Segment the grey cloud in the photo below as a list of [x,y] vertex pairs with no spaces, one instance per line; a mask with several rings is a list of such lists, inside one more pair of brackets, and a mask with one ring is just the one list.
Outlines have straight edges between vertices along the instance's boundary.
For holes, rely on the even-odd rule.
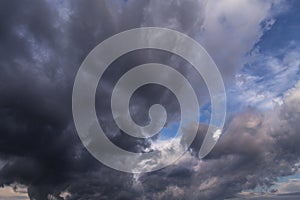
[[[227,132],[214,152],[205,161],[200,161],[189,155],[175,166],[137,178],[132,175],[116,172],[105,167],[92,158],[80,143],[73,126],[71,108],[71,98],[72,86],[77,70],[88,52],[100,42],[112,35],[127,29],[145,26],[158,26],[172,28],[183,32],[202,42],[216,61],[226,79],[233,76],[239,65],[241,57],[250,50],[264,31],[261,22],[269,17],[270,11],[268,2],[261,5],[258,1],[250,8],[259,9],[259,17],[251,21],[246,14],[243,22],[250,20],[251,27],[242,26],[244,31],[233,34],[223,29],[217,35],[213,34],[219,25],[218,17],[224,11],[219,7],[211,14],[206,1],[149,1],[145,0],[111,1],[12,1],[0,2],[0,89],[1,93],[0,106],[0,158],[4,164],[0,171],[0,185],[9,185],[15,182],[26,185],[31,199],[44,200],[49,194],[58,199],[61,192],[68,190],[72,195],[67,199],[165,199],[169,198],[208,199],[215,199],[234,194],[245,188],[252,188],[258,184],[271,184],[265,177],[272,179],[277,176],[292,173],[289,162],[293,163],[298,152],[296,131],[298,124],[287,119],[285,125],[290,125],[289,138],[276,133],[270,136],[264,130],[267,117],[249,111],[233,119],[228,126]],[[109,95],[113,81],[132,65],[153,59],[173,65],[191,80],[195,87],[200,91],[198,95],[204,98],[203,103],[208,97],[202,79],[196,76],[186,63],[175,56],[151,51],[142,56],[138,51],[115,64],[129,63],[123,68],[106,72],[110,75],[103,81],[105,91],[99,94]],[[142,151],[150,145],[148,141],[141,140],[137,141],[120,133],[113,123],[106,105],[110,101],[98,94],[98,109],[104,109],[105,116],[98,119],[109,131],[108,136],[117,144],[132,151]],[[134,117],[140,123],[147,122],[147,115],[143,114],[152,103],[158,101],[166,105],[172,120],[178,120],[178,104],[170,92],[160,88],[163,99],[147,96],[143,98],[145,92],[156,93],[158,88],[137,91],[136,97],[142,104]],[[221,49],[229,44],[223,41],[232,39],[230,35],[245,37],[246,43],[240,42],[230,45],[232,52],[242,52],[228,57]],[[259,124],[256,131],[244,123],[251,116],[258,117]],[[281,113],[286,112],[290,115],[295,115],[291,102]],[[254,25],[250,36],[245,32]],[[204,126],[198,137],[201,142]],[[199,145],[196,141],[191,150]],[[245,0],[244,6],[252,4]],[[211,5],[217,5],[216,1],[212,1]],[[276,165],[270,162],[277,159]],[[270,156],[263,153],[270,152]],[[240,24],[235,21],[233,25]],[[231,17],[229,12],[228,21]]]
[[[289,116],[300,114],[299,109],[295,109],[291,110],[290,108],[299,108],[300,101],[298,97],[300,93],[299,82],[295,87],[287,92],[284,98],[284,104],[278,107],[273,111],[269,113],[263,113],[254,109],[250,109],[241,113],[236,114],[228,123],[226,131],[211,154],[203,160],[197,160],[188,154],[172,167],[167,168],[159,172],[145,175],[140,178],[150,199],[159,196],[159,199],[167,199],[170,194],[170,188],[180,188],[180,195],[177,199],[216,199],[233,198],[236,194],[245,190],[253,189],[258,186],[267,189],[276,182],[277,177],[291,175],[297,172],[298,168],[299,148],[299,125],[292,119],[299,119]],[[270,199],[295,198],[298,196],[277,194],[272,194]],[[156,187],[155,182],[161,183]],[[196,145],[191,148],[200,148]],[[200,135],[204,134],[199,132]]]

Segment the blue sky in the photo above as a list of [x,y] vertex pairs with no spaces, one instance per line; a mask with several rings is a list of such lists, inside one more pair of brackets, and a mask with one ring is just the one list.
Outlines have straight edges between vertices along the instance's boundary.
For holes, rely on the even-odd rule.
[[294,86],[297,81],[300,74],[300,70],[297,64],[292,63],[299,54],[299,48],[300,38],[299,33],[300,29],[299,25],[300,17],[299,8],[300,10],[300,1],[287,1],[291,3],[287,5],[283,12],[279,13],[275,18],[271,29],[266,31],[259,41],[247,56],[248,61],[244,65],[244,66],[237,75],[237,87],[229,89],[231,93],[227,96],[231,97],[229,105],[230,110],[235,111],[241,106],[243,107],[248,106],[259,107],[262,109],[271,109],[276,103],[280,103],[283,94],[289,89]]
[[300,31],[299,23],[300,19],[300,11],[299,13],[300,6],[300,2],[297,0],[291,0],[287,1],[287,12],[280,13],[276,18],[276,21],[274,25],[271,30],[265,33],[258,44],[259,45],[261,50],[265,52],[275,52],[279,50],[277,49],[283,49],[290,45],[291,42],[299,43],[300,41],[299,31]]

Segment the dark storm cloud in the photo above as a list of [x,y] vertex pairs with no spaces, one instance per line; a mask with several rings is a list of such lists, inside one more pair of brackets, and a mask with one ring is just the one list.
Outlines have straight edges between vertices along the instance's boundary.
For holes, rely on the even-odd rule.
[[[111,183],[111,187],[120,188],[117,184],[125,184],[117,177],[128,177],[125,175],[105,178],[100,170],[99,180],[94,177],[93,171],[97,171],[102,168],[84,149],[79,141],[73,126],[71,112],[71,97],[72,85],[77,69],[88,52],[107,37],[126,29],[144,26],[144,12],[142,8],[146,7],[149,3],[148,1],[133,1],[128,5],[120,1],[72,1],[68,2],[56,1],[1,1],[0,53],[1,79],[0,144],[0,157],[5,164],[0,172],[0,183],[8,185],[14,182],[20,183],[28,186],[29,195],[32,199],[45,200],[50,193],[56,196],[69,184],[76,181],[73,179],[80,179],[79,186],[95,179],[95,189],[105,187],[110,188],[104,180]],[[149,144],[144,142],[128,141],[124,142],[124,136],[117,134],[118,130],[114,128],[109,135],[113,136],[112,140],[122,146],[128,147],[138,151]],[[105,188],[97,196],[112,195],[119,189],[109,190]],[[68,189],[75,194],[71,197],[75,199],[78,191],[75,185]],[[88,199],[86,195],[96,198],[88,192],[79,196],[84,199]],[[110,169],[104,174],[114,174]],[[105,126],[110,127],[110,122],[104,122]],[[183,15],[181,20],[186,20]]]
[[[46,199],[48,194],[55,193],[64,187],[64,183],[73,178],[76,173],[80,174],[92,169],[98,165],[81,147],[71,122],[71,98],[72,80],[83,56],[92,46],[88,46],[89,42],[83,43],[76,46],[71,45],[71,39],[67,39],[65,34],[71,26],[67,26],[58,14],[59,1],[55,7],[52,2],[40,1],[1,1],[1,38],[1,57],[0,61],[1,69],[0,77],[1,83],[0,134],[0,157],[6,163],[0,172],[0,184],[10,184],[14,182],[28,185],[29,196],[33,199]],[[90,37],[87,41],[93,42],[94,38]],[[80,41],[75,37],[73,40]],[[56,187],[61,187],[56,191]]]
[[[127,29],[144,26],[159,26],[171,28],[184,32],[195,38],[199,37],[198,33],[205,23],[206,5],[206,1],[143,1],[139,0],[125,1],[15,1],[0,1],[0,119],[0,158],[5,164],[0,170],[0,185],[9,185],[15,182],[26,185],[31,199],[46,200],[50,194],[58,200],[61,192],[68,191],[71,195],[68,200],[121,199],[219,199],[231,196],[243,189],[252,188],[259,184],[268,184],[277,176],[292,173],[292,164],[300,151],[296,145],[299,139],[296,133],[299,128],[296,123],[291,124],[288,137],[275,133],[271,135],[260,129],[264,127],[265,117],[251,111],[232,119],[222,140],[215,150],[206,160],[200,161],[189,155],[177,164],[160,171],[138,176],[114,171],[98,163],[84,148],[77,137],[72,120],[71,105],[72,85],[77,71],[85,56],[100,42],[112,35]],[[189,66],[175,56],[150,51],[143,55],[137,51],[123,60],[122,58],[114,63],[116,67],[124,63],[129,64],[121,68],[107,72],[107,77],[103,80],[104,92],[98,94],[97,105],[105,114],[98,118],[108,131],[108,136],[118,145],[132,151],[143,151],[145,147],[149,147],[149,141],[132,139],[121,133],[113,122],[110,111],[106,108],[110,98],[101,98],[103,94],[109,97],[113,82],[128,67],[156,58],[160,54],[158,61],[173,65],[189,78],[199,90],[204,103],[207,97],[206,88],[202,84],[196,85],[202,80],[191,70],[183,70],[182,66]],[[149,119],[143,114],[151,104],[158,101],[166,106],[171,119],[178,120],[178,103],[170,92],[162,89],[163,98],[156,99],[153,94],[158,91],[150,88],[150,95],[145,95],[143,90],[137,91],[134,97],[142,103],[134,117],[141,125]],[[233,58],[220,58],[216,44],[206,44],[217,59],[223,72],[228,68],[231,78],[239,63]],[[254,36],[249,39],[250,43],[245,45],[235,44],[231,46],[235,52],[240,51],[245,54],[260,37]],[[192,156],[199,147],[206,126],[200,128],[198,138],[191,147]],[[258,120],[257,130],[246,124],[252,116]],[[284,108],[289,114],[291,107]],[[227,39],[224,33],[220,38]],[[280,133],[283,129],[276,129]]]

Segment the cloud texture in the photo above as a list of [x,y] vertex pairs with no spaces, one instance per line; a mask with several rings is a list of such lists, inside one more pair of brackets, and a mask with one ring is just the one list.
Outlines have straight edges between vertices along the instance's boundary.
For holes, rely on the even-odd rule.
[[[201,143],[206,128],[206,124],[200,124],[198,136],[187,154],[174,165],[159,171],[140,175],[126,174],[109,169],[98,162],[85,150],[76,134],[71,113],[71,98],[73,82],[77,71],[85,56],[99,43],[110,36],[124,30],[146,26],[156,26],[170,28],[183,32],[196,39],[205,47],[217,64],[228,87],[234,80],[235,75],[245,62],[245,57],[254,47],[263,35],[274,23],[273,18],[282,7],[283,1],[235,0],[211,1],[189,0],[185,1],[133,0],[119,1],[115,0],[105,1],[62,1],[58,0],[20,1],[0,1],[0,94],[0,186],[23,185],[28,188],[28,195],[31,200],[60,199],[76,200],[123,199],[223,199],[232,197],[244,190],[258,186],[269,187],[277,177],[296,173],[299,154],[300,130],[298,121],[300,113],[300,83],[285,93],[282,105],[278,105],[274,110],[265,113],[252,107],[234,114],[228,118],[225,132],[213,152],[205,160],[198,160],[194,154]],[[201,78],[197,76],[183,60],[167,53],[148,50],[143,52],[133,52],[113,63],[105,78],[101,80],[97,97],[97,109],[102,111],[98,121],[105,126],[108,137],[116,144],[125,149],[135,152],[141,152],[147,149],[156,147],[160,141],[152,140],[137,140],[125,135],[116,127],[109,109],[109,96],[114,82],[126,71],[138,64],[151,61],[170,64],[184,74],[199,92],[198,96],[203,104],[208,101],[208,94]],[[145,113],[153,103],[161,103],[167,107],[169,123],[178,120],[178,103],[170,92],[158,86],[143,88],[135,94],[131,107],[134,119],[141,124],[147,123],[148,117]],[[157,98],[157,92],[163,96]]]

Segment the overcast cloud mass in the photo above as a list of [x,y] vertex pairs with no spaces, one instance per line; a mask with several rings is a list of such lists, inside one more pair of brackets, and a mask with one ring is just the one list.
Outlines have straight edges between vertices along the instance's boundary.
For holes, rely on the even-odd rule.
[[[0,5],[0,186],[0,200],[126,200],[169,200],[262,199],[300,199],[299,159],[300,155],[300,91],[299,68],[300,64],[299,33],[300,29],[299,0],[186,0],[182,1],[176,0],[101,0],[86,1],[74,0],[70,1],[52,0],[1,0]],[[114,84],[125,72],[137,65],[154,61],[172,66],[182,73],[197,91],[197,95],[202,106],[204,119],[198,124],[190,124],[199,127],[198,134],[189,151],[173,165],[158,171],[144,174],[131,174],[119,172],[103,165],[91,156],[83,146],[76,132],[72,115],[72,89],[76,73],[83,60],[93,48],[108,37],[128,29],[149,26],[165,27],[185,33],[202,44],[217,64],[225,83],[228,99],[228,112],[224,132],[213,150],[204,160],[199,160],[196,154],[200,147],[208,125],[209,113],[209,96],[204,82],[186,61],[169,53],[156,50],[142,50],[129,53],[116,60],[105,73],[104,77],[100,82],[96,97],[96,110],[102,113],[98,117],[108,136],[116,145],[133,152],[141,152],[167,145],[171,151],[179,147],[169,145],[168,138],[178,122],[180,110],[178,102],[173,94],[165,88],[157,85],[148,85],[137,90],[133,96],[130,105],[133,119],[140,125],[149,123],[148,108],[156,102],[165,106],[168,113],[168,119],[165,131],[149,139],[136,139],[125,134],[119,130],[113,119],[110,107],[110,96]],[[168,163],[168,159],[162,152],[161,156]]]

